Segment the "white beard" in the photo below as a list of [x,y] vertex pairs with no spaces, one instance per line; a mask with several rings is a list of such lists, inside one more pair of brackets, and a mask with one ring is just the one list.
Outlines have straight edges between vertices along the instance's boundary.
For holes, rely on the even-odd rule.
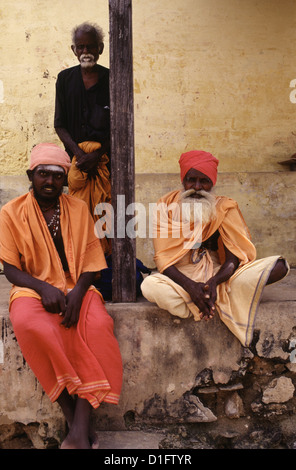
[[[186,190],[188,191],[183,190],[180,197],[180,203],[182,206],[182,215],[185,221],[193,223],[194,222],[199,222],[205,225],[211,221],[216,215],[216,199],[215,195],[209,192],[203,191],[205,190],[196,191],[193,189]],[[196,193],[203,197],[197,198],[191,197],[191,195]]]
[[92,68],[96,63],[94,56],[91,54],[82,54],[79,59],[80,63],[82,68]]

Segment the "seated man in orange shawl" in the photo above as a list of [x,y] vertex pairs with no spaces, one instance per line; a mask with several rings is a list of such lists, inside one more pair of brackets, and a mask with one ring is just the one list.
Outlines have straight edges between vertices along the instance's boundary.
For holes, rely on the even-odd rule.
[[158,200],[154,223],[154,235],[155,261],[159,273],[146,277],[141,287],[144,296],[150,301],[174,315],[184,318],[193,316],[195,320],[210,319],[217,312],[222,320],[241,342],[245,346],[249,346],[252,340],[254,321],[261,294],[265,285],[280,280],[288,273],[289,267],[285,260],[278,256],[272,256],[256,261],[256,250],[252,242],[245,222],[236,202],[230,198],[213,195],[212,189],[217,179],[218,160],[208,152],[198,151],[191,151],[181,155],[179,162],[181,171],[182,190],[173,191]]
[[51,400],[59,403],[67,420],[69,432],[62,444],[61,448],[89,448],[94,445],[94,434],[89,427],[90,411],[104,402],[118,404],[122,380],[122,363],[118,344],[113,333],[113,321],[105,309],[101,296],[92,285],[97,272],[106,268],[105,258],[99,241],[94,234],[94,224],[85,203],[76,198],[62,193],[64,181],[70,165],[70,159],[66,152],[54,144],[40,144],[33,148],[28,176],[33,186],[28,193],[13,200],[2,207],[0,218],[0,258],[4,266],[4,274],[13,285],[10,296],[10,317],[18,343],[26,360]]

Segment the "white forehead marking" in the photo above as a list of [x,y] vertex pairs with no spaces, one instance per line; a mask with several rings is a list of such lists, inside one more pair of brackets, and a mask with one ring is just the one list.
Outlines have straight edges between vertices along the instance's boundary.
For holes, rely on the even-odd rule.
[[51,165],[39,164],[37,168],[42,170],[46,170],[49,171],[65,173],[65,171],[63,167],[56,165]]

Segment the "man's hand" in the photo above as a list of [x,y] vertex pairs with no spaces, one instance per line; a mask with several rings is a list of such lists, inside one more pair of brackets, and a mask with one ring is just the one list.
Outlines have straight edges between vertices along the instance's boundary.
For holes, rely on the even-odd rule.
[[167,276],[182,287],[190,296],[193,302],[199,309],[201,313],[201,317],[207,320],[212,318],[216,312],[217,288],[218,285],[229,280],[239,265],[239,259],[234,255],[224,246],[225,254],[225,261],[221,266],[217,273],[205,283],[196,282],[190,279],[177,269],[174,265],[170,266],[163,271],[163,274]]
[[83,155],[77,156],[76,157],[76,165],[79,170],[86,172],[92,172],[97,169],[98,164],[103,154],[100,149],[99,149],[89,153],[84,153]]
[[67,294],[66,299],[66,308],[63,319],[61,324],[68,328],[77,324],[78,322],[83,299],[89,287],[93,282],[95,278],[96,272],[86,272],[81,274],[79,279],[77,283],[73,289]]
[[39,293],[41,297],[42,305],[44,306],[45,310],[51,313],[60,313],[64,314],[66,310],[66,298],[63,292],[57,288],[49,284],[44,282],[39,290]]
[[201,318],[207,319],[211,319],[216,312],[215,302],[217,297],[216,290],[217,284],[215,278],[211,278],[207,283],[193,281],[181,272],[173,265],[169,267],[164,270],[163,274],[167,276],[175,282],[179,284],[189,295],[193,303],[197,306],[201,313]]
[[204,284],[203,289],[205,300],[209,310],[209,313],[204,313],[202,312],[201,318],[203,318],[206,320],[213,318],[213,317],[217,310],[215,305],[217,297],[217,285],[213,278],[209,280]]
[[68,328],[77,324],[79,319],[80,311],[83,299],[85,292],[83,291],[76,285],[66,296],[66,307],[61,324]]
[[206,283],[192,281],[188,282],[185,289],[190,296],[193,302],[199,309],[201,313],[201,318],[207,320],[212,318],[216,312],[215,302],[217,297],[216,291],[216,287],[215,282],[211,282],[211,279]]
[[68,328],[78,322],[83,298],[89,287],[94,281],[96,272],[88,272],[82,273],[75,287],[65,296],[61,290],[44,281],[40,280],[21,270],[13,265],[3,262],[4,272],[8,280],[13,284],[35,290],[40,295],[42,304],[46,311],[50,313],[63,315],[64,317],[61,323]]

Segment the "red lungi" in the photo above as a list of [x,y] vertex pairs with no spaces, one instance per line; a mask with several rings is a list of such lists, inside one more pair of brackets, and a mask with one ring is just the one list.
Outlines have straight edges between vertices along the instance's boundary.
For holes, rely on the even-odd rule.
[[45,310],[40,300],[28,297],[21,297],[14,300],[11,305],[10,316],[14,331],[24,357],[52,402],[57,399],[65,387],[70,394],[75,394],[89,401],[95,409],[103,402],[118,404],[122,381],[122,362],[118,343],[113,333],[113,320],[107,312],[99,294],[95,291],[88,291],[83,300],[78,324],[67,329],[61,324],[62,317],[57,314],[50,313]]

